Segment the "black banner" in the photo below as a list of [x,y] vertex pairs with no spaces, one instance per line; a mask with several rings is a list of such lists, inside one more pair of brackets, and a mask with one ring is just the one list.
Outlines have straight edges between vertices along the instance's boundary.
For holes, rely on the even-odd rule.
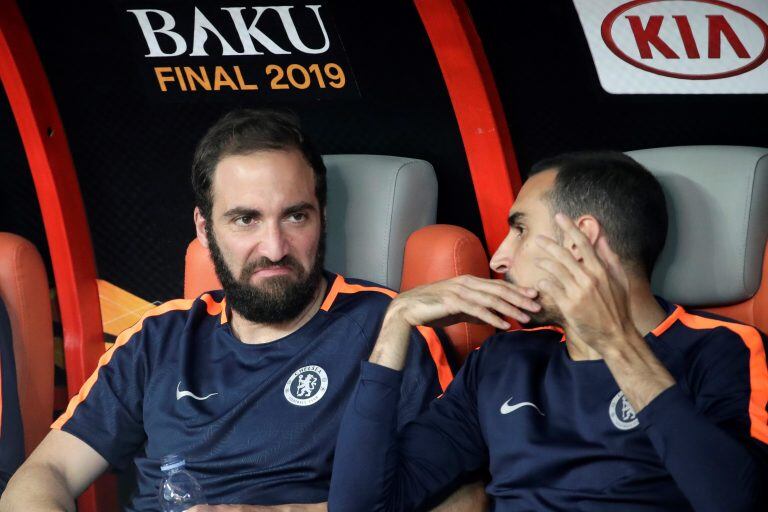
[[191,95],[204,95],[212,99],[218,96],[246,95],[277,99],[338,99],[359,97],[359,91],[341,40],[333,23],[329,7],[324,3],[303,4],[299,3],[285,4],[270,2],[170,2],[155,0],[151,2],[119,2],[116,6],[141,81],[150,96],[183,101]]

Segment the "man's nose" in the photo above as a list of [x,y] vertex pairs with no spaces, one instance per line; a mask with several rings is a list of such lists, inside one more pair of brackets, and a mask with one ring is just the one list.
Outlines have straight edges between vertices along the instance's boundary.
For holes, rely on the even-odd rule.
[[509,270],[512,260],[512,249],[509,234],[502,242],[493,255],[489,263],[491,270],[497,273],[504,274]]
[[274,262],[280,261],[288,252],[288,240],[279,223],[268,223],[265,230],[264,235],[260,244],[260,253]]

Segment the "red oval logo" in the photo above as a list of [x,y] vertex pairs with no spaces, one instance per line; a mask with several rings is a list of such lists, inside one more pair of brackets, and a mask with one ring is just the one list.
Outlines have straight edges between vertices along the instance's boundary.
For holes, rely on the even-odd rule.
[[[606,45],[618,57],[635,67],[656,74],[673,78],[693,80],[710,80],[730,77],[745,73],[758,67],[768,60],[768,24],[757,15],[741,7],[717,0],[634,0],[618,7],[608,14],[601,24],[601,35]],[[668,7],[663,14],[644,12],[651,15],[645,19],[638,15],[631,15],[630,11],[652,4],[666,3]],[[694,3],[715,6],[715,12],[697,11],[694,19],[691,9],[681,8]],[[748,33],[752,42],[762,36],[761,44],[745,44],[739,33]],[[627,21],[621,28],[622,33],[615,37],[616,23],[619,19]],[[723,58],[721,46],[730,47],[728,58]],[[729,69],[716,69],[727,63],[733,63],[736,67]],[[706,39],[706,44],[702,45],[702,34]],[[676,10],[668,6],[681,6]],[[630,46],[630,37],[635,45]]]

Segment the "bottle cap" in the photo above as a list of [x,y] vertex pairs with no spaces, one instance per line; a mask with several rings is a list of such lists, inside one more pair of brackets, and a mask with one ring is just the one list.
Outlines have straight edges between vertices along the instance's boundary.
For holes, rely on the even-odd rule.
[[185,462],[184,458],[179,455],[175,454],[170,454],[165,456],[161,460],[161,471],[167,471],[185,466]]

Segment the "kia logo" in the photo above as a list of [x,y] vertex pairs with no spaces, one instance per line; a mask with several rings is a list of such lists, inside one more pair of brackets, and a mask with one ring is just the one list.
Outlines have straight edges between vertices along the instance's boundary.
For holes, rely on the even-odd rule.
[[611,11],[602,22],[601,33],[604,42],[616,56],[635,67],[656,74],[673,78],[693,80],[709,80],[730,77],[745,73],[762,65],[768,58],[768,24],[757,15],[741,7],[717,0],[635,0],[624,4]]

